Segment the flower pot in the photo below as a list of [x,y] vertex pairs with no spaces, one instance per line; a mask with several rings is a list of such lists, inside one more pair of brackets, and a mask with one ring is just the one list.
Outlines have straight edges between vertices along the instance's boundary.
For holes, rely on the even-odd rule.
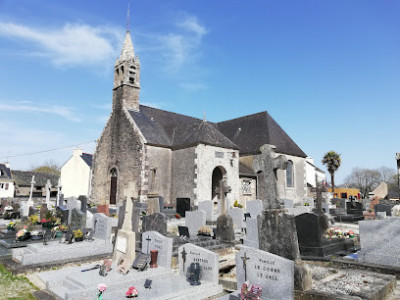
[[150,268],[157,268],[157,262],[158,254],[158,250],[152,250],[150,251],[151,257]]

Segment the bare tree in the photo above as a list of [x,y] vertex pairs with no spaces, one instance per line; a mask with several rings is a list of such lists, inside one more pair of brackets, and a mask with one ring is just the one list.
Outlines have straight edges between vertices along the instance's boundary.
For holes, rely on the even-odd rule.
[[385,182],[389,184],[389,183],[393,181],[394,177],[396,176],[396,172],[394,169],[382,166],[376,170],[380,173],[380,182]]
[[61,168],[59,164],[54,161],[55,160],[50,159],[42,163],[42,164],[31,167],[31,171],[35,172],[48,174],[55,175],[60,175],[60,170]]
[[381,181],[382,175],[378,170],[374,169],[370,169],[354,168],[351,173],[345,178],[345,182],[348,187],[354,188],[358,188],[363,196],[367,197],[370,192],[378,186]]

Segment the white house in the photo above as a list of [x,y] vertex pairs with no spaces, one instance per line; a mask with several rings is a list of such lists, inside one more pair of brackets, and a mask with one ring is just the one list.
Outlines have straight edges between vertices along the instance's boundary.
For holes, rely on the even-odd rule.
[[79,197],[80,195],[89,196],[90,190],[91,180],[92,154],[83,153],[82,149],[74,149],[72,157],[61,167],[61,183],[62,189],[61,191],[64,197]]
[[317,179],[319,183],[325,184],[326,182],[326,177],[325,172],[320,169],[314,165],[314,161],[312,157],[307,157],[306,160],[306,176],[307,186],[310,187],[316,187],[316,181]]
[[0,164],[0,198],[3,198],[14,197],[15,186],[14,185],[14,180],[13,180],[9,164],[5,163],[6,164]]

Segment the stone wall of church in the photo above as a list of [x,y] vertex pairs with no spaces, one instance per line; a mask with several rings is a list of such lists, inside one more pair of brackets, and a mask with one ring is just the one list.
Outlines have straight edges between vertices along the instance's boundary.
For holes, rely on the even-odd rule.
[[153,194],[161,196],[164,198],[164,204],[171,204],[171,181],[172,153],[171,149],[152,146],[147,146],[147,154],[149,158],[148,190],[148,194]]
[[196,147],[191,147],[189,148],[176,150],[172,151],[171,193],[171,204],[175,204],[177,198],[190,198],[193,205],[195,197],[194,191],[195,187],[195,161],[196,155],[195,151]]
[[216,167],[222,167],[226,173],[224,175],[227,181],[227,184],[232,188],[232,192],[227,195],[228,202],[227,203],[227,208],[231,207],[235,200],[239,200],[239,192],[241,187],[239,177],[239,152],[236,150],[228,149],[201,144],[196,147],[196,177],[195,202],[207,200],[212,200],[212,176],[213,172]]
[[[291,199],[299,203],[307,194],[306,171],[305,173],[306,162],[305,158],[298,157],[289,155],[283,154],[287,159],[293,161],[294,173],[294,187],[287,187],[286,182],[286,170],[278,170],[277,173],[278,180],[277,181],[278,197]],[[253,168],[253,161],[258,159],[258,155],[252,155],[250,156],[246,156],[240,157],[240,162],[248,167]],[[281,155],[278,152],[277,155]]]
[[[90,201],[99,204],[109,204],[110,198],[111,176],[110,172],[114,167],[117,171],[118,176],[117,185],[117,203],[121,201],[125,197],[124,193],[127,186],[133,183],[136,187],[138,196],[143,200],[147,194],[147,183],[144,175],[146,170],[146,154],[143,139],[126,109],[122,108],[122,103],[118,103],[114,109],[106,125],[98,142],[93,159],[93,168],[92,187]],[[120,91],[114,91],[114,97],[122,97],[117,93]]]

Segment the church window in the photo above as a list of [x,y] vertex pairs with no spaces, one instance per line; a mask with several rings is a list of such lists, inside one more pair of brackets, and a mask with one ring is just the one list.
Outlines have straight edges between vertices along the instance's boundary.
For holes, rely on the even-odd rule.
[[289,160],[287,165],[286,172],[286,187],[294,187],[294,175],[293,162]]
[[250,195],[252,194],[251,189],[251,181],[247,180],[242,180],[242,184],[241,186],[242,190],[242,194],[245,195]]
[[132,84],[134,84],[134,78],[132,77],[129,78],[129,83]]

